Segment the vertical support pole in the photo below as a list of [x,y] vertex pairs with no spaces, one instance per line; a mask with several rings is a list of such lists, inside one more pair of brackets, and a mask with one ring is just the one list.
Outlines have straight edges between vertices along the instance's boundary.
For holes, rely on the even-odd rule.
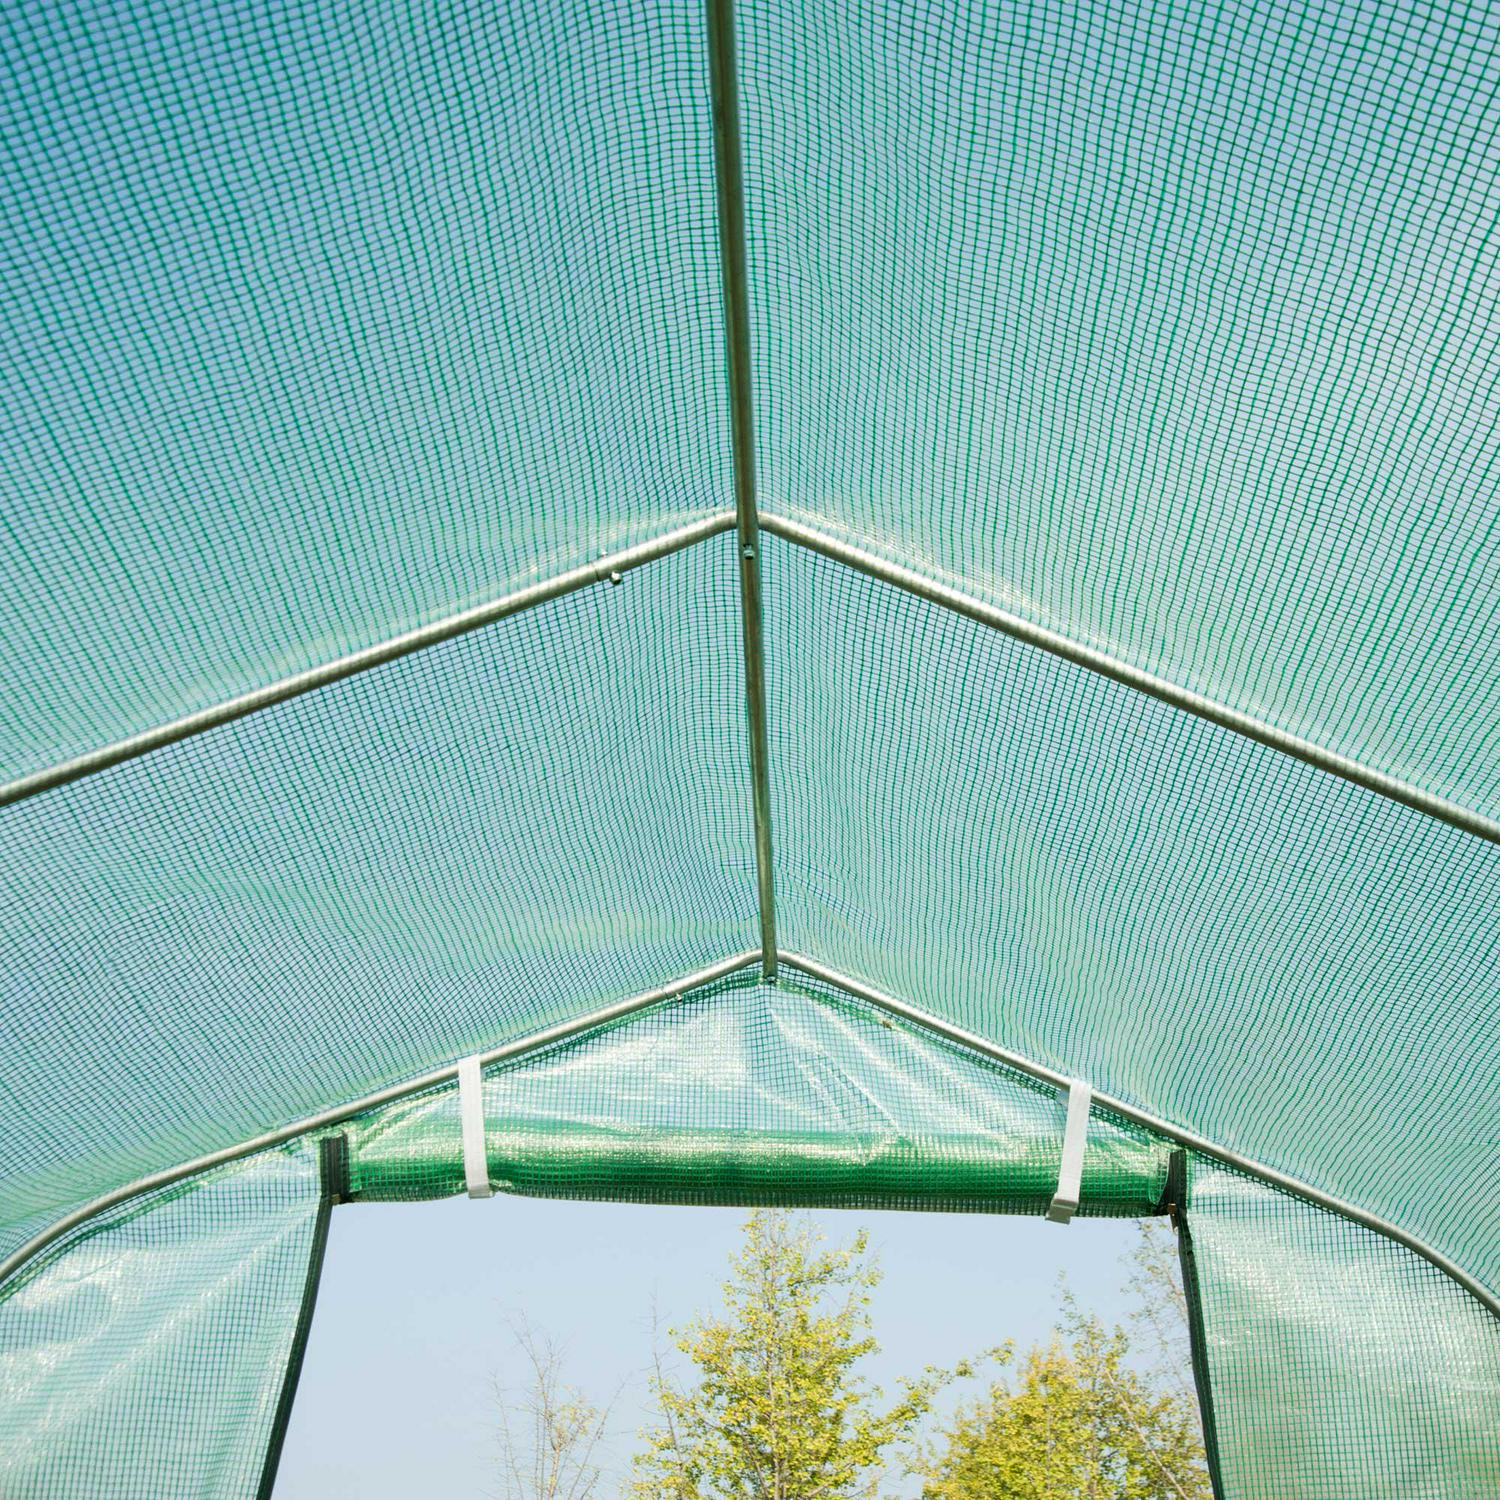
[[717,202],[742,612],[743,638],[763,973],[768,980],[776,978],[777,956],[761,594],[760,539],[756,494],[753,405],[739,102],[733,0],[706,0]]

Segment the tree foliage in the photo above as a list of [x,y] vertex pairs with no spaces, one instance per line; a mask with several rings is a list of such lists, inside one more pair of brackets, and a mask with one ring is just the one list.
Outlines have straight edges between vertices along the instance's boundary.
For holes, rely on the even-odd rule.
[[[673,1345],[692,1370],[687,1384],[673,1377],[658,1351],[651,1383],[658,1416],[633,1461],[630,1500],[870,1500],[889,1472],[921,1483],[924,1500],[1212,1500],[1186,1343],[1186,1308],[1169,1231],[1144,1224],[1127,1283],[1138,1305],[1127,1327],[1107,1327],[1065,1292],[1058,1333],[953,1414],[918,1452],[919,1429],[932,1430],[934,1397],[952,1378],[974,1375],[979,1359],[948,1372],[930,1368],[888,1400],[862,1373],[864,1359],[877,1351],[869,1304],[881,1277],[863,1232],[843,1248],[829,1248],[801,1217],[766,1210],[751,1215],[725,1287],[722,1311],[671,1332]],[[606,1417],[562,1379],[559,1350],[522,1324],[517,1335],[533,1377],[503,1426],[506,1500],[586,1500],[599,1494],[603,1472],[594,1458]],[[981,1357],[1006,1366],[1013,1353],[1008,1344]]]
[[1028,1351],[1011,1382],[997,1382],[983,1399],[963,1408],[935,1450],[915,1466],[924,1481],[923,1500],[1208,1500],[1211,1494],[1195,1406],[1190,1396],[1136,1370],[1129,1363],[1129,1337],[1123,1328],[1106,1329],[1097,1318],[1082,1314],[1069,1299],[1062,1337]]
[[849,1247],[828,1249],[803,1220],[778,1212],[756,1212],[747,1222],[743,1247],[732,1260],[722,1316],[699,1319],[673,1334],[677,1349],[694,1365],[698,1379],[689,1388],[677,1384],[659,1365],[652,1385],[661,1418],[635,1461],[632,1497],[642,1500],[837,1500],[875,1495],[887,1451],[911,1436],[947,1375],[934,1369],[907,1383],[891,1404],[858,1372],[857,1365],[876,1348],[869,1316],[870,1295],[881,1277],[862,1231]]

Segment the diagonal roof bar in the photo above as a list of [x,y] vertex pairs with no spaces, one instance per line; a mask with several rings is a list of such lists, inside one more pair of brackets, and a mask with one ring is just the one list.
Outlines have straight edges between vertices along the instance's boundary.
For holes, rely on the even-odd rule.
[[[1231,1167],[1382,1236],[1415,1253],[1467,1291],[1491,1313],[1500,1319],[1500,1299],[1452,1260],[1389,1221],[1151,1113],[1095,1089],[1093,1103],[1179,1145]],[[1069,1076],[1024,1057],[805,956],[784,951],[780,956],[782,966],[801,973],[1067,1093],[1073,1081]]]
[[[0,1264],[0,1297],[12,1276],[73,1229],[121,1203],[195,1175],[347,1121],[370,1110],[458,1078],[458,1060],[406,1081],[123,1185],[74,1210],[30,1239]],[[1150,1113],[1095,1090],[1094,1104],[1162,1137],[1232,1167],[1395,1242],[1430,1263],[1500,1318],[1500,1299],[1444,1255],[1388,1221]],[[781,967],[806,975],[954,1043],[1065,1092],[1072,1083],[1067,1075],[1035,1062],[805,956],[784,951],[779,956]],[[754,967],[763,967],[763,954],[751,949],[657,988],[574,1017],[532,1034],[490,1048],[478,1055],[482,1067],[519,1058],[551,1045],[678,998],[694,990]]]
[[733,0],[707,0],[707,33],[712,104],[716,186],[736,520],[739,547],[744,659],[761,937],[765,977],[775,978],[777,952],[760,570],[747,261],[745,238],[741,141]]
[[[1500,822],[1378,771],[1059,634],[857,546],[786,517],[762,513],[758,526],[770,533],[1178,708],[1489,842],[1500,843]],[[519,613],[666,556],[731,529],[744,530],[738,513],[724,511],[417,629],[205,709],[0,784],[0,807],[40,794]],[[763,655],[757,649],[759,717],[752,712],[751,754],[763,774],[752,773],[765,803],[764,839],[757,819],[757,858],[764,841],[769,886],[769,795],[765,743]],[[754,610],[757,623],[760,615],[758,557],[742,558],[742,571],[755,573]]]
[[731,529],[735,524],[734,514],[723,511],[489,601],[239,696],[0,785],[0,807],[40,794],[286,701],[446,641],[637,568]]
[[[241,1142],[162,1170],[110,1191],[65,1215],[0,1262],[0,1297],[7,1280],[38,1254],[74,1228],[121,1203],[195,1175],[347,1121],[368,1111],[458,1078],[459,1059],[428,1072]],[[751,950],[721,961],[662,986],[560,1022],[539,1031],[482,1051],[477,1057],[481,1068],[509,1061],[671,1000],[762,963],[760,950]]]
[[796,520],[763,513],[759,524],[768,532],[932,603],[1256,742],[1487,841],[1500,844],[1500,821],[1462,806],[1302,738],[1032,622]]

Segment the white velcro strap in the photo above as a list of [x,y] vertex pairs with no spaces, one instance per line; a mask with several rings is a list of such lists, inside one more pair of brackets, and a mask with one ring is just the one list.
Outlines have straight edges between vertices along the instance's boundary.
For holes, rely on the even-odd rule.
[[489,1198],[492,1194],[488,1171],[480,1060],[476,1055],[462,1060],[458,1067],[459,1096],[465,1180],[470,1198]]
[[1070,1222],[1079,1205],[1083,1163],[1092,1095],[1092,1086],[1080,1080],[1071,1080],[1068,1086],[1065,1131],[1058,1186],[1046,1215],[1048,1221],[1065,1224]]

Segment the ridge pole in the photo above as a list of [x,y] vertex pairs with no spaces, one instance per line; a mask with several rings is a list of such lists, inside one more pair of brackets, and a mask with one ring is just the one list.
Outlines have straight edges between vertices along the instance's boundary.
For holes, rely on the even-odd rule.
[[774,981],[778,969],[761,593],[759,517],[757,503],[751,354],[739,104],[733,0],[707,0],[707,32],[712,105],[716,188],[739,572],[763,976]]

